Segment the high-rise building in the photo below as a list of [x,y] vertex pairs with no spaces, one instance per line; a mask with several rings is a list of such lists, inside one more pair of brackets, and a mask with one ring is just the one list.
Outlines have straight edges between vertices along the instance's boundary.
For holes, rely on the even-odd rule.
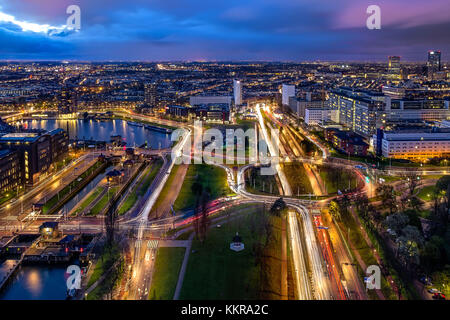
[[329,97],[329,106],[331,110],[336,110],[336,121],[355,132],[366,137],[371,137],[380,125],[382,120],[380,116],[384,108],[384,102],[375,97],[368,95],[362,95],[361,93],[341,88],[330,92]]
[[235,107],[242,104],[242,84],[240,80],[233,80],[234,98]]
[[156,106],[158,102],[157,89],[157,84],[155,83],[146,83],[144,86],[144,100],[145,104],[155,107]]
[[401,74],[401,70],[400,59],[402,59],[398,56],[389,56],[388,69],[388,73],[390,76],[400,78]]
[[289,98],[291,97],[295,97],[295,86],[293,85],[289,85],[283,84],[282,87],[282,105],[289,105]]
[[436,73],[440,71],[441,71],[441,52],[439,51],[429,51],[428,54],[427,68],[428,76],[429,79],[433,79]]
[[77,96],[77,92],[74,90],[70,88],[67,87],[62,89],[59,98],[59,112],[64,114],[76,112],[77,110],[78,101]]

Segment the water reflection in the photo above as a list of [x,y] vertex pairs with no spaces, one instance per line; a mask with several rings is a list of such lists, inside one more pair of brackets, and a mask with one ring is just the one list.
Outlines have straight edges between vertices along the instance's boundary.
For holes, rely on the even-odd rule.
[[66,297],[66,281],[65,276],[66,266],[57,266],[37,265],[35,266],[22,266],[13,277],[8,285],[0,294],[0,299],[5,300],[64,300]]
[[119,119],[109,120],[107,121],[91,120],[39,120],[35,119],[33,120],[25,121],[23,125],[26,128],[36,128],[50,130],[61,128],[69,132],[69,136],[73,138],[77,137],[81,139],[91,139],[102,141],[109,141],[111,135],[121,135],[128,146],[139,146],[147,142],[150,147],[156,149],[160,147],[165,148],[170,147],[171,143],[170,139],[170,135],[163,133],[150,130],[137,126],[131,126],[125,121]]

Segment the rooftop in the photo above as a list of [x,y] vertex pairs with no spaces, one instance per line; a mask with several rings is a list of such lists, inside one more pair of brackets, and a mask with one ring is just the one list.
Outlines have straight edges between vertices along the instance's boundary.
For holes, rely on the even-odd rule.
[[26,141],[32,142],[39,138],[41,136],[37,133],[33,133],[28,132],[24,133],[9,133],[4,135],[0,137],[0,141],[7,142]]

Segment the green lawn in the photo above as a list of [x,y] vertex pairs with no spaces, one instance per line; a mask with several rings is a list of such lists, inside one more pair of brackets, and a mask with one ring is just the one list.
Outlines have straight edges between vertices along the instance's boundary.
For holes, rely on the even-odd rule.
[[378,176],[378,178],[380,178],[384,179],[386,183],[388,183],[402,180],[405,178],[398,176],[385,175],[383,176]]
[[[357,188],[358,180],[355,175],[351,171],[344,169],[321,166],[319,168],[320,172],[320,176],[321,176],[325,184],[328,194],[335,194],[339,190],[343,192],[347,188],[353,189]],[[337,172],[339,172],[339,180],[335,180],[336,176],[332,175]],[[333,173],[330,171],[334,171]]]
[[434,193],[435,186],[431,185],[430,186],[426,186],[421,189],[417,195],[421,200],[428,202],[428,201],[432,201],[433,191]]
[[306,174],[305,169],[302,163],[296,162],[292,162],[290,163],[286,163],[282,164],[282,167],[289,183],[292,191],[294,195],[310,194],[314,194],[309,180]]
[[89,196],[86,200],[84,200],[74,213],[75,216],[85,210],[87,206],[95,200],[104,189],[104,187],[97,187]]
[[147,169],[142,179],[138,181],[126,199],[120,207],[118,213],[122,215],[132,208],[137,201],[140,196],[143,196],[148,189],[150,185],[159,171],[163,163],[162,159],[158,159],[151,167]]
[[172,300],[174,296],[179,274],[185,254],[185,248],[160,247],[156,256],[154,274],[152,279],[152,283],[149,295],[149,300]]
[[117,247],[110,248],[105,248],[102,254],[99,258],[96,264],[93,272],[88,282],[87,286],[88,288],[100,278],[115,262],[120,256],[120,253]]
[[[251,226],[255,224],[254,216],[262,214],[260,205],[247,209],[248,215],[243,215],[243,210],[239,211],[240,217],[226,222],[219,228],[213,227],[208,232],[206,240],[203,244],[197,240],[193,240],[193,251],[190,255],[182,289],[180,295],[180,299],[206,300],[211,299],[232,299],[243,300],[260,298],[261,280],[261,264],[256,264],[255,256],[252,249],[254,244],[263,242],[265,238],[264,231],[255,231],[252,235]],[[279,228],[273,231],[274,239],[269,245],[272,251],[265,251],[264,258],[267,262],[265,275],[269,278],[268,282],[271,287],[265,287],[267,292],[278,292],[281,283],[280,276],[280,261],[281,249]],[[236,252],[229,249],[230,243],[237,231],[242,238],[245,246],[244,251]],[[277,251],[271,247],[272,245],[276,246]],[[280,218],[272,218],[280,220]]]
[[109,189],[102,197],[97,203],[91,210],[89,214],[89,215],[94,216],[95,216],[101,212],[107,205],[108,204],[108,200],[111,200],[114,196],[118,189],[118,187],[110,187]]
[[155,212],[159,207],[164,199],[166,198],[169,191],[172,187],[173,181],[177,175],[180,166],[178,165],[174,165],[166,182],[152,208],[151,213]]
[[261,175],[261,169],[252,167],[247,170],[245,174],[245,185],[247,190],[252,193],[259,194],[268,194],[279,195],[279,191],[276,179],[276,175]]
[[0,205],[1,205],[6,202],[10,200],[15,197],[17,193],[15,192],[17,191],[9,191],[11,192],[7,192],[0,196]]
[[174,211],[184,210],[195,206],[195,196],[192,191],[191,187],[195,181],[200,181],[204,188],[210,187],[211,192],[211,200],[227,195],[231,192],[228,188],[226,174],[225,170],[211,165],[201,164],[191,164],[188,169],[179,194],[174,204]]
[[139,193],[140,196],[143,196],[156,176],[160,169],[163,164],[163,160],[159,158],[158,158],[152,166],[151,171],[145,177],[143,181],[142,187],[140,188]]

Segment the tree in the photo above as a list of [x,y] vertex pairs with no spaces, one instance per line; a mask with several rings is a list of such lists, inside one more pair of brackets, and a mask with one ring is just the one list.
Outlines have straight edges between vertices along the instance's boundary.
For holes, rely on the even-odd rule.
[[389,209],[390,214],[392,214],[397,211],[397,208],[396,199],[393,186],[384,184],[380,186],[376,189],[376,190],[377,195],[381,198],[382,205],[380,206],[385,209]]
[[422,236],[420,232],[417,227],[408,225],[408,226],[404,227],[401,232],[401,236],[397,239],[398,249],[397,253],[399,258],[404,264],[408,271],[408,263],[411,262],[417,265],[419,264],[419,250],[420,246],[422,246],[424,241]]
[[341,216],[339,204],[335,201],[334,200],[330,202],[329,209],[330,214],[332,217],[334,219],[338,221],[341,220]]
[[346,195],[341,196],[343,197],[338,198],[337,202],[339,206],[341,217],[344,218],[348,216],[349,212],[349,208],[351,204],[349,197]]
[[409,219],[405,214],[401,213],[397,213],[395,214],[389,215],[386,219],[386,224],[388,228],[392,230],[398,235],[399,235],[402,229],[408,225]]
[[332,185],[337,189],[340,187],[342,178],[341,175],[341,170],[331,169],[326,171],[328,172],[327,173]]
[[115,231],[117,219],[117,200],[116,202],[113,196],[110,200],[108,212],[107,210],[104,220],[105,224],[106,236],[106,243],[108,247],[112,247],[114,240]]
[[369,201],[367,195],[365,194],[361,194],[363,195],[360,195],[356,198],[355,203],[356,209],[359,215],[365,224],[368,225],[370,222],[369,210],[370,211],[374,210],[373,206],[369,205]]
[[421,264],[429,275],[432,272],[441,268],[445,262],[445,250],[444,246],[445,244],[444,240],[440,237],[436,236],[432,236],[430,240],[426,243],[420,253]]
[[208,207],[207,205],[210,199],[210,189],[207,187],[203,192],[200,198],[201,198],[200,205],[200,213],[199,230],[199,234],[201,243],[202,243],[206,240],[207,230],[209,226],[210,222],[209,221],[208,211]]
[[424,203],[421,199],[415,196],[412,196],[409,200],[409,201],[411,208],[417,212],[421,211],[423,207]]
[[406,181],[406,185],[408,193],[409,198],[413,197],[417,188],[421,185],[421,182],[420,177],[415,171],[403,175],[404,180]]
[[383,217],[380,212],[375,209],[376,208],[372,206],[373,208],[373,210],[370,210],[370,214],[373,221],[377,229],[380,225],[383,220]]
[[280,198],[275,201],[270,210],[271,213],[276,216],[281,216],[281,215],[287,208],[287,206],[283,199],[284,198]]

